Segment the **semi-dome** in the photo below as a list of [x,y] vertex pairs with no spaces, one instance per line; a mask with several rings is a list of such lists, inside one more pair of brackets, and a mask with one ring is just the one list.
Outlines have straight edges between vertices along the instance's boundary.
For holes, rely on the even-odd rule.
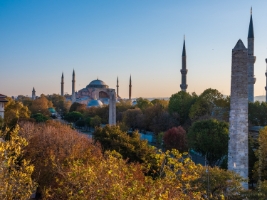
[[102,107],[103,105],[103,103],[99,100],[92,100],[88,103],[87,107]]
[[108,85],[104,82],[101,80],[97,80],[99,79],[95,80],[94,80],[89,83],[86,88],[108,88]]

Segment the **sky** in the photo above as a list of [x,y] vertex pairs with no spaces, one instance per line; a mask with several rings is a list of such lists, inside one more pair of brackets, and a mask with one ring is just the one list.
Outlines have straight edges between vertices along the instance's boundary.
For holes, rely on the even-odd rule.
[[188,92],[195,92],[200,95],[206,88],[214,88],[226,95],[230,95],[231,61],[231,52],[239,38],[247,45],[247,39],[251,5],[253,9],[254,34],[255,38],[254,54],[256,58],[254,74],[257,80],[254,89],[254,96],[265,95],[266,76],[265,78],[267,51],[267,0],[254,1],[250,0],[226,0],[222,1],[206,0],[192,0],[188,1],[176,0],[49,0],[42,1],[30,0],[0,0],[0,93],[10,96],[25,95],[30,95],[34,86],[37,95],[44,94],[60,94],[60,84],[62,71],[65,78],[65,92],[71,95],[72,70],[76,72],[76,91],[85,87],[93,80],[98,79],[102,80],[111,88],[116,88],[116,79],[119,78],[119,93],[121,97],[127,98],[129,93],[129,77],[132,76],[132,97],[169,97],[180,90],[183,39],[185,34],[188,72],[187,76]]

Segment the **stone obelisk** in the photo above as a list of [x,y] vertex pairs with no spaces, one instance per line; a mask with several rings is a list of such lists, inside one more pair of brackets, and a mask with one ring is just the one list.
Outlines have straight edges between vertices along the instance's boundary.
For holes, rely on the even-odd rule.
[[109,125],[116,125],[116,94],[115,89],[109,89]]
[[[248,52],[242,41],[238,40],[237,44],[232,51],[232,58],[231,81],[231,96],[230,101],[229,138],[230,136],[228,147],[228,170],[234,171],[242,177],[248,179],[248,85],[247,87],[248,79],[248,69],[247,65],[248,57]],[[245,189],[248,189],[248,183],[246,182],[241,183]]]

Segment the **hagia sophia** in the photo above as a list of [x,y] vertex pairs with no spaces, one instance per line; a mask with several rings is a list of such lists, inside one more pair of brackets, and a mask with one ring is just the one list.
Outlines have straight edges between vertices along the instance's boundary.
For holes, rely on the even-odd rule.
[[[81,89],[77,91],[75,91],[75,81],[76,83],[75,76],[75,72],[73,69],[72,80],[72,92],[71,96],[65,98],[68,100],[72,102],[73,103],[75,102],[87,105],[87,107],[91,107],[93,106],[98,107],[104,105],[102,104],[109,105],[110,93],[112,89],[103,81],[98,79],[91,81],[86,87]],[[64,75],[62,72],[61,81],[61,96],[64,96]],[[117,77],[116,101],[117,101],[122,98],[119,95],[119,81]],[[131,100],[131,94],[132,86],[131,77],[130,75],[129,86],[129,100]]]

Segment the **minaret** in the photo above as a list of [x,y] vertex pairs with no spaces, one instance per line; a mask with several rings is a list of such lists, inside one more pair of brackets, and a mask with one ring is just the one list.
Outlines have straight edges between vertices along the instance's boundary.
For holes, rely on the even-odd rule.
[[75,93],[75,72],[73,68],[72,81],[72,102],[73,104],[76,100]]
[[62,72],[61,83],[61,96],[64,96],[64,75]]
[[266,78],[266,88],[265,86],[266,94],[266,103],[267,101],[267,58],[265,59],[266,63],[266,70],[265,74]]
[[180,86],[181,90],[186,92],[187,87],[188,85],[186,83],[186,77],[188,70],[186,68],[186,55],[185,40],[185,36],[184,39],[183,47],[182,56],[182,69],[180,70],[181,74],[181,82]]
[[[248,80],[247,69],[248,71],[247,62],[248,54],[246,49],[242,41],[238,40],[237,44],[232,51],[232,56],[231,79],[231,90],[230,107],[229,130],[228,155],[228,170],[233,171],[240,175],[242,178],[247,179],[248,177],[248,89],[247,84]],[[245,189],[248,189],[248,183],[246,182],[241,183]]]
[[131,100],[132,87],[131,76],[130,74],[129,88],[129,100]]
[[32,99],[35,100],[36,98],[36,92],[34,87],[33,86],[32,95]]
[[119,85],[118,76],[117,78],[117,86],[116,84],[117,90],[117,99],[119,96]]
[[252,7],[251,9],[250,22],[249,26],[248,35],[248,101],[250,102],[254,102],[254,85],[256,81],[256,78],[254,78],[254,65],[256,58],[254,55],[254,32],[253,28],[252,11]]

